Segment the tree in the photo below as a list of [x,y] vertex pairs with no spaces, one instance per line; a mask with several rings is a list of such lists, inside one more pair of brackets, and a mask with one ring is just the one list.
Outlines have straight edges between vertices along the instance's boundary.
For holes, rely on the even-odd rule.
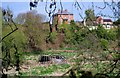
[[20,25],[24,24],[25,20],[25,13],[20,13],[20,15],[19,13],[15,19],[15,22],[18,24],[22,24]]
[[106,39],[107,34],[107,30],[105,30],[103,26],[100,25],[100,27],[99,25],[96,31],[97,35],[99,38],[103,38]]
[[116,25],[120,25],[120,17],[118,20],[113,23]]
[[23,33],[24,32],[26,37],[27,37],[28,42],[27,43],[27,48],[29,51],[34,50],[41,50],[46,47],[44,47],[45,45],[44,46],[45,42],[45,40],[44,42],[45,38],[44,25],[42,23],[44,16],[39,14],[35,11],[31,11],[26,13],[20,14],[16,17],[18,18],[16,18],[18,23],[21,24],[22,24],[23,29]]
[[[2,40],[2,62],[3,68],[5,68],[7,72],[8,67],[11,66],[16,66],[16,71],[20,72],[19,71],[20,68],[19,65],[22,61],[22,58],[21,60],[22,56],[21,55],[23,51],[24,46],[22,45],[25,45],[25,41],[26,43],[23,33],[21,33],[21,29],[18,30],[17,26],[19,25],[15,24],[12,17],[13,17],[12,11],[8,8],[9,9],[3,10],[2,11],[3,15],[3,19],[1,20],[3,20],[2,25],[3,26],[2,31],[2,37],[3,35],[1,42]],[[3,74],[4,74],[4,73],[2,70]],[[15,32],[17,33],[12,33]],[[21,57],[19,57],[20,55]]]
[[89,9],[85,11],[86,19],[86,24],[89,25],[93,25],[94,20],[95,22],[95,17],[94,10],[90,9]]
[[77,32],[77,26],[73,20],[72,22],[71,20],[70,25],[63,24],[64,26],[63,27],[65,30],[65,39],[66,43],[73,44],[75,45],[77,41],[76,39],[77,37],[76,30]]

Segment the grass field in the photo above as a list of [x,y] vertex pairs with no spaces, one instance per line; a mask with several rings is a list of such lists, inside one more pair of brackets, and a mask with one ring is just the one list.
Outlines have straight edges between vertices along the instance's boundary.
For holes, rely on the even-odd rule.
[[[24,56],[24,62],[21,69],[21,76],[60,76],[66,72],[70,67],[71,69],[71,66],[75,64],[80,63],[80,70],[83,70],[90,71],[95,75],[96,73],[105,72],[106,70],[106,68],[110,68],[110,66],[112,63],[112,61],[106,60],[102,60],[103,58],[109,54],[109,53],[105,51],[106,52],[99,53],[98,56],[95,52],[94,54],[92,53],[93,56],[90,55],[90,52],[85,52],[81,53],[76,51],[77,52],[66,52],[62,51],[64,52],[60,51],[60,52],[58,51],[54,52],[56,51],[52,52],[50,51],[47,51],[43,52],[25,53]],[[61,64],[40,64],[38,61],[39,56],[41,56],[42,55],[61,55],[65,57],[67,61],[67,63]],[[115,73],[119,71],[119,67],[118,69],[115,69],[114,71]],[[80,55],[80,56],[76,58],[73,58],[78,55],[79,53]],[[95,59],[97,58],[100,60]],[[94,58],[94,62],[93,60]]]
[[[39,76],[37,75],[42,76],[56,76],[54,75],[58,76],[61,75],[67,70],[68,70],[72,63],[69,61],[69,59],[74,57],[77,53],[76,52],[72,53],[74,52],[41,52],[43,53],[40,53],[36,54],[38,53],[32,54],[33,53],[28,53],[24,55],[24,64],[21,66],[25,67],[21,70],[21,75],[24,76]],[[38,59],[40,55],[60,55],[64,56],[67,61],[68,59],[67,63],[63,64],[40,64],[38,61]],[[25,68],[27,69],[24,69]]]

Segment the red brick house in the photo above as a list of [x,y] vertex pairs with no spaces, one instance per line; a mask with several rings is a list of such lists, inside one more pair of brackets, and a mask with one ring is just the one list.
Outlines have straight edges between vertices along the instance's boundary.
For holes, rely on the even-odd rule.
[[66,9],[61,12],[59,9],[58,11],[55,15],[54,13],[54,20],[56,20],[55,23],[60,24],[65,23],[70,24],[70,21],[73,20],[73,14],[67,11],[69,10]]

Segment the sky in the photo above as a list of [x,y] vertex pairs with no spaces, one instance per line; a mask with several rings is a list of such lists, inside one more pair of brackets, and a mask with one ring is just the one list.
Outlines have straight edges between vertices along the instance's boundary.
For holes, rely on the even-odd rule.
[[[2,2],[29,2],[30,0],[0,0]],[[78,2],[103,2],[103,1],[103,0],[81,0],[77,0]],[[61,0],[62,2],[71,2],[76,1],[76,0]],[[112,0],[104,0],[104,1],[105,1],[110,2],[112,1]],[[38,0],[41,1],[45,2],[46,0]],[[118,0],[113,0],[113,1],[120,1]],[[60,1],[60,0],[56,0],[56,1]],[[52,0],[47,0],[49,1],[50,1]],[[32,1],[34,0],[31,0]]]
[[[83,16],[81,17],[85,17],[85,10],[88,9],[92,8],[92,2],[86,2],[89,1],[91,0],[88,0],[85,2],[80,2],[78,1],[80,5],[82,8],[82,10],[77,10],[77,7],[76,9],[74,5],[73,7],[73,5],[75,1],[66,2],[62,2],[63,10],[67,9],[69,12],[74,14],[74,20],[77,21],[82,21],[82,19],[79,15],[79,13]],[[31,10],[28,9],[30,8],[29,5],[29,1],[27,0],[26,2],[26,0],[22,2],[22,1],[19,2],[19,0],[18,1],[17,3],[17,1],[11,0],[6,0],[2,1],[2,8],[6,9],[7,8],[9,7],[12,11],[14,15],[15,18],[19,13],[24,13]],[[113,14],[112,10],[108,7],[107,7],[103,10],[96,8],[99,7],[104,7],[104,3],[102,2],[93,2],[94,6],[95,15],[96,15],[101,12],[102,13],[105,15],[108,15],[113,16]],[[48,21],[49,19],[47,12],[46,14],[45,8],[46,2],[39,2],[36,8],[33,9],[37,10],[38,13],[45,15],[47,19],[45,20]],[[56,11],[57,13],[58,9],[62,8],[60,7],[60,3],[58,2],[57,2],[57,7]],[[115,19],[111,18],[114,22]],[[104,18],[108,18],[110,17],[102,17]],[[49,1],[48,4],[49,6]],[[93,1],[95,0],[92,0]]]

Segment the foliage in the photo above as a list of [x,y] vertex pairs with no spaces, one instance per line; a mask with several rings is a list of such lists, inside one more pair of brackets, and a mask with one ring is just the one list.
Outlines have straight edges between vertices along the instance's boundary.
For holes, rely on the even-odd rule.
[[[24,34],[25,34],[27,41],[27,48],[25,48],[31,51],[34,50],[40,50],[45,49],[44,45],[43,45],[45,42],[45,38],[46,34],[45,36],[43,25],[44,26],[42,23],[44,16],[43,16],[39,14],[38,15],[36,11],[29,11],[31,12],[23,13],[24,14],[19,14],[17,18],[15,19],[18,19],[18,23],[22,24]],[[35,19],[33,20],[30,19]]]
[[79,41],[79,29],[73,20],[72,22],[71,20],[70,25],[71,26],[66,26],[65,31],[65,42],[68,44],[73,44],[74,45],[78,43]]
[[[44,16],[37,13],[35,12],[37,11],[29,11],[31,12],[23,13],[19,14],[15,20],[17,24],[18,28],[18,32],[17,30],[16,33],[14,33],[6,38],[3,42],[2,48],[3,56],[3,65],[4,67],[8,67],[10,65],[15,65],[16,63],[16,57],[14,56],[16,51],[14,45],[16,45],[18,50],[18,55],[16,56],[20,56],[20,62],[22,62],[22,55],[24,51],[27,51],[34,52],[32,55],[34,56],[27,56],[23,59],[27,60],[31,60],[36,61],[38,57],[34,57],[35,52],[36,54],[41,52],[42,49],[43,51],[47,43],[45,42],[46,36],[48,33],[48,29],[45,29],[45,25],[42,23],[44,18]],[[102,25],[98,26],[99,27],[95,30],[88,30],[88,28],[86,27],[81,27],[83,28],[78,27],[74,21],[72,21],[71,20],[70,25],[64,23],[60,26],[60,30],[61,30],[64,37],[64,48],[67,44],[68,45],[70,46],[66,49],[68,50],[72,50],[68,48],[72,48],[81,50],[85,50],[88,52],[87,53],[83,52],[78,52],[81,54],[85,53],[84,60],[86,60],[95,56],[97,57],[97,54],[102,55],[106,57],[108,55],[106,54],[100,54],[98,51],[94,52],[87,51],[91,49],[93,51],[94,49],[98,49],[100,43],[100,47],[104,50],[108,50],[108,47],[110,43],[110,41],[117,41],[117,38],[119,34],[119,30],[117,31],[113,29],[108,30],[104,29]],[[35,75],[39,74],[41,75],[52,74],[56,68],[61,69],[66,69],[70,67],[70,65],[66,64],[64,65],[55,65],[45,68],[47,67],[38,67],[31,69],[30,73],[30,75]],[[92,25],[95,18],[94,11],[90,9],[89,9],[85,11],[86,17],[87,26],[88,25]],[[54,43],[57,37],[59,38],[58,35],[59,32],[52,32],[49,37],[49,41],[53,43]],[[7,26],[5,21],[3,21],[3,36],[7,34],[11,30],[8,25]],[[71,57],[74,57],[75,53],[68,53],[70,54],[63,52],[58,52],[58,54],[63,55],[68,59]],[[99,69],[102,69],[104,65],[103,65],[99,63],[96,68],[97,68],[97,72],[102,70]],[[86,68],[91,68],[95,66],[87,64],[90,62],[85,62],[87,63],[83,66]],[[79,63],[81,59],[76,59],[78,60],[72,59],[74,60],[69,60],[72,61]],[[113,58],[118,58],[119,56],[120,55],[113,54]],[[44,54],[50,55],[55,53],[45,52]],[[119,19],[118,22],[114,24],[119,24]],[[26,74],[26,72],[22,74]],[[88,55],[93,54],[90,56]],[[57,20],[54,21],[56,22]],[[53,23],[55,24],[57,23]],[[118,45],[120,45],[119,43]],[[35,20],[32,20],[33,19]],[[96,62],[95,63],[96,65]]]
[[[22,30],[23,30],[22,27],[23,26],[18,25],[18,29],[15,33],[11,34],[7,39],[6,37],[5,41],[11,40],[9,39],[13,38],[15,42],[13,42],[17,44],[17,47],[18,45],[21,50],[22,52],[24,50],[25,46],[22,45],[25,45],[27,41],[26,38],[26,37]],[[3,36],[4,36],[10,32],[12,30],[8,27],[10,26],[5,26],[7,27],[3,28],[3,33],[2,31]],[[9,44],[8,43],[8,45],[9,45]]]
[[107,35],[106,32],[107,34],[107,29],[106,31],[102,25],[99,25],[96,31],[98,37],[100,38],[104,38],[105,39]]
[[51,35],[50,36],[49,41],[53,43],[54,43],[54,42],[57,37],[57,32],[53,32],[49,34]]
[[107,40],[116,40],[117,36],[116,38],[117,33],[116,30],[112,29],[108,30],[104,29],[105,28],[101,25],[99,26],[98,27],[96,31],[97,35],[100,39],[103,38]]
[[[23,52],[28,50],[29,49],[30,49],[31,44],[35,43],[35,47],[40,48],[44,49],[43,48],[42,46],[41,48],[41,44],[45,43],[44,42],[43,40],[45,39],[45,36],[43,32],[44,30],[41,23],[42,19],[41,15],[37,14],[34,12],[30,12],[21,14],[19,15],[21,16],[17,15],[20,16],[16,18],[20,19],[19,20],[17,24],[16,24],[18,28],[18,30],[14,33],[11,34],[3,40],[2,45],[2,49],[3,67],[7,69],[10,66],[17,66],[20,61],[20,64],[24,63],[23,62],[23,58],[22,56]],[[3,27],[2,28],[3,32],[2,30],[2,35],[4,36],[11,32],[12,28],[10,27],[12,26],[14,30],[14,28],[13,24],[9,21],[3,20],[2,25]],[[34,20],[30,21],[32,20],[29,20],[34,18],[36,20]],[[12,13],[12,11],[8,11],[11,13]],[[6,19],[10,17],[5,17]],[[43,34],[38,34],[38,33],[42,33]],[[34,48],[35,51],[37,49],[35,48]],[[7,23],[8,21],[9,23],[9,24]],[[21,17],[22,18],[18,18],[20,17]],[[33,49],[33,47],[31,48]],[[31,41],[32,40],[34,41]]]
[[112,29],[110,29],[109,31],[108,29],[107,35],[107,39],[110,40],[115,41],[117,38],[117,31]]
[[69,29],[69,25],[65,23],[61,24],[59,27],[60,31],[64,32],[64,30],[68,30]]
[[89,27],[89,25],[93,25],[93,20],[94,22],[95,18],[94,10],[90,9],[88,9],[85,11],[86,19],[86,23]]
[[108,48],[108,41],[105,39],[101,39],[101,47],[105,50],[109,49]]
[[118,20],[114,22],[115,25],[119,25],[120,23],[120,17]]
[[[21,70],[21,75],[24,76],[31,76],[29,75],[34,76],[36,75],[39,76],[53,75],[54,77],[54,73],[59,73],[57,74],[65,72],[70,66],[70,65],[65,63],[63,64],[48,64],[46,67],[46,64],[42,66],[39,66],[42,64],[37,65],[34,66],[32,63],[33,67],[32,65],[28,71]],[[60,55],[65,56],[65,59],[69,59],[75,56],[76,55],[78,54],[75,52],[74,53],[70,52],[60,52],[54,53],[56,52],[51,52],[43,51],[45,52],[41,53],[41,55],[52,55],[50,56],[55,55]],[[41,56],[37,54],[35,55],[31,54],[33,53],[27,53],[28,55],[25,54],[23,58],[24,58],[24,62],[26,63],[30,61],[36,62],[38,64],[38,57]],[[29,64],[30,63],[26,64],[29,65]]]
[[[0,32],[1,32],[3,31],[1,30],[2,28],[2,8],[0,6]],[[0,39],[2,35],[2,34],[3,33],[0,33]]]
[[[17,32],[10,35],[11,36],[6,37],[2,43],[2,56],[4,60],[3,63],[5,63],[6,62],[7,64],[7,60],[10,61],[10,65],[15,65],[16,61],[16,59],[15,55],[16,49],[14,47],[15,44],[17,46],[17,50],[20,57],[21,55],[20,59],[20,63],[22,63],[22,52],[23,52],[25,48],[26,47],[22,45],[26,45],[26,38],[23,32],[21,30],[23,29],[19,29],[16,31]],[[3,33],[3,36],[7,34],[7,32],[8,34],[11,29],[9,29],[9,26],[6,26],[3,30],[2,35]],[[7,52],[8,56],[6,56],[6,54]],[[20,27],[22,26],[18,26],[18,28]],[[8,65],[6,64],[3,66]]]

